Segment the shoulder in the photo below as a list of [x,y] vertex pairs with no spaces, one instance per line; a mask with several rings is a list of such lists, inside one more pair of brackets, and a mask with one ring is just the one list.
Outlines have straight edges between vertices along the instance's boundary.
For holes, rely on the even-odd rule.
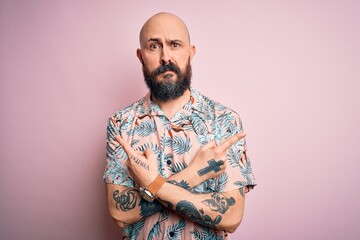
[[203,107],[202,108],[206,113],[211,115],[215,118],[217,118],[227,116],[236,119],[240,119],[240,117],[238,113],[230,107],[226,106],[219,102],[209,97],[203,95],[198,92],[197,91],[197,96]]
[[117,111],[108,118],[108,124],[118,128],[125,122],[131,122],[134,117],[135,116],[139,114],[144,114],[145,112],[144,104],[146,100],[146,96],[128,106],[123,109]]

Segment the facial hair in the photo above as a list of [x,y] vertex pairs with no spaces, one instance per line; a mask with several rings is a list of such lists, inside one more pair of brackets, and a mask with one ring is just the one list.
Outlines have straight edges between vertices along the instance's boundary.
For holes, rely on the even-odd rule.
[[[190,58],[184,72],[182,72],[178,66],[173,63],[165,64],[162,65],[153,71],[149,72],[143,63],[143,69],[144,79],[148,88],[149,88],[152,96],[153,97],[161,101],[165,102],[170,100],[174,100],[182,96],[187,89],[189,89],[191,84],[192,70],[190,63]],[[163,79],[157,79],[157,77],[167,71],[171,71],[175,73],[177,79],[170,79],[167,73]]]

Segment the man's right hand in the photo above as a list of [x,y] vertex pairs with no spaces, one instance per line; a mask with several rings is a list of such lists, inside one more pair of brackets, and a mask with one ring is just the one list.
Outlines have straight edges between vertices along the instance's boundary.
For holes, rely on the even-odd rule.
[[210,142],[204,145],[197,153],[192,161],[187,168],[183,170],[185,172],[182,174],[188,174],[192,176],[191,180],[187,178],[189,182],[191,187],[195,187],[205,180],[213,178],[218,176],[222,174],[225,170],[228,163],[227,158],[227,152],[230,147],[236,142],[246,136],[246,134],[242,132],[231,137],[224,141],[218,146],[216,145],[215,141]]

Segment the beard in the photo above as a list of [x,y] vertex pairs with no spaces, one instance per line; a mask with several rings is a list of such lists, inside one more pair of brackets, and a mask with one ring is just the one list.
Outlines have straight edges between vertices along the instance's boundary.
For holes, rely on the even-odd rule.
[[[190,63],[190,59],[183,73],[178,66],[171,62],[166,65],[162,65],[153,71],[149,72],[143,63],[143,69],[144,79],[148,88],[149,88],[151,92],[151,96],[161,101],[165,102],[170,100],[174,100],[182,96],[186,90],[190,88],[192,73],[192,69]],[[157,79],[157,77],[168,71],[172,71],[177,76],[173,80],[173,74],[166,74],[163,79]]]

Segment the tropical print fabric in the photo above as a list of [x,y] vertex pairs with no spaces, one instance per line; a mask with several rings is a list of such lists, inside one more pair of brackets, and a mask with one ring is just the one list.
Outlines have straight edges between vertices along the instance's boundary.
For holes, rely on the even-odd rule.
[[[122,147],[118,145],[114,139],[115,134],[121,135],[135,150],[142,151],[150,147],[157,156],[159,172],[163,177],[167,178],[187,167],[197,152],[204,144],[214,140],[218,143],[243,130],[241,121],[237,113],[208,98],[191,88],[191,97],[188,103],[170,119],[165,116],[160,108],[155,103],[151,101],[149,92],[145,97],[126,108],[116,113],[109,118],[107,132],[107,144],[106,165],[103,180],[107,183],[117,184],[129,187],[138,187],[133,180],[129,177],[125,163],[127,156]],[[208,240],[229,239],[226,232],[203,227],[165,209],[126,227],[123,232],[125,239],[204,239]],[[225,192],[247,186],[253,188],[256,184],[249,159],[246,153],[246,146],[245,139],[240,139],[229,150],[227,156],[229,163],[225,173],[214,179],[210,179],[195,187],[191,191],[199,193]]]

